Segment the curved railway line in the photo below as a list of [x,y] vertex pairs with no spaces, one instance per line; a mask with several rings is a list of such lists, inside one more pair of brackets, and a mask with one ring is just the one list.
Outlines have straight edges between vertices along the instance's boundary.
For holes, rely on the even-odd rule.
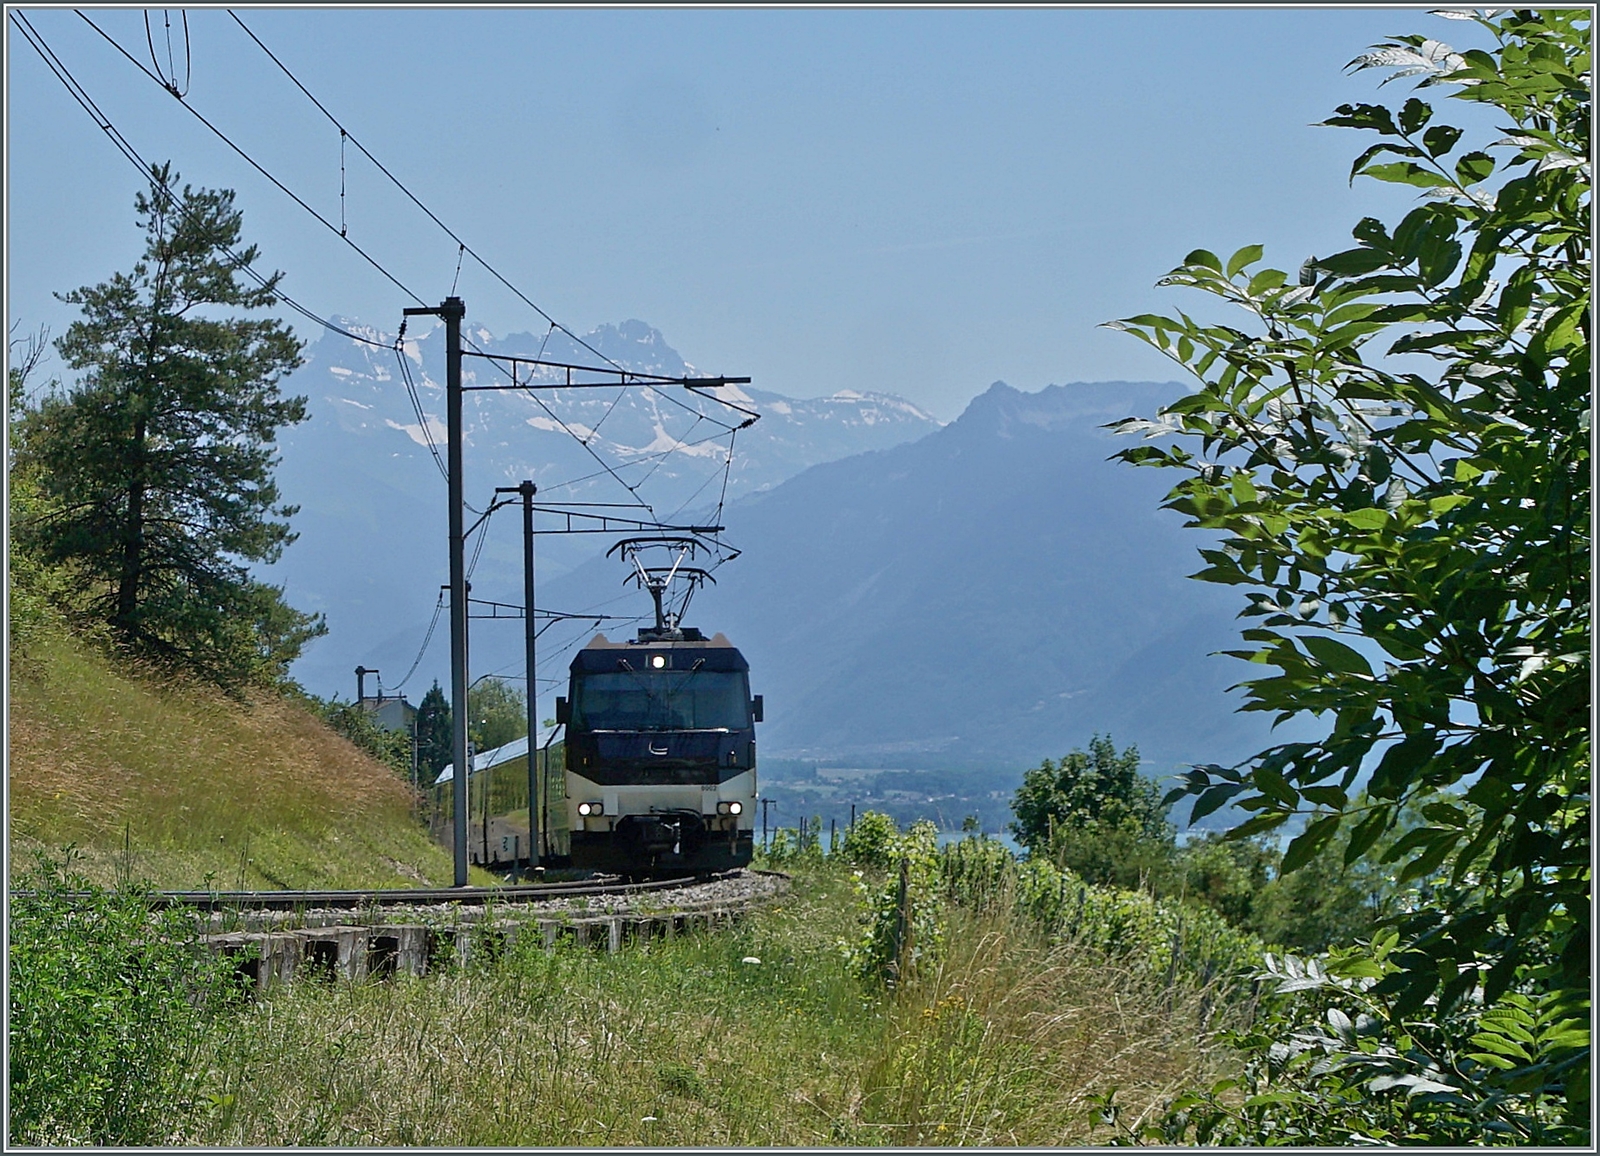
[[727,927],[788,891],[789,877],[779,872],[742,870],[632,884],[614,878],[519,886],[353,891],[162,892],[152,895],[151,907],[192,909],[203,922],[201,939],[212,952],[232,959],[242,986],[248,991],[306,979],[363,981],[402,974],[421,975],[477,959],[491,959],[531,934],[545,951],[553,951],[564,942],[615,953],[625,946]]
[[489,887],[454,887],[362,890],[250,891],[165,891],[152,894],[151,907],[191,907],[201,910],[290,910],[314,908],[331,908],[349,910],[451,903],[468,906],[538,902],[561,897],[643,893],[679,889],[704,880],[693,875],[638,883],[622,882],[612,875],[599,880]]

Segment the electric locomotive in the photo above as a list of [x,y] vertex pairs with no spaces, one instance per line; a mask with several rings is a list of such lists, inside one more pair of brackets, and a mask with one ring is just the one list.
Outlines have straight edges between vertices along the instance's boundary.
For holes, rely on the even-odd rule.
[[754,724],[762,719],[762,699],[749,693],[748,662],[722,633],[707,639],[698,629],[678,627],[669,616],[658,615],[656,627],[640,629],[635,640],[615,643],[598,633],[572,660],[568,697],[556,699],[556,721],[565,724],[566,802],[572,867],[633,874],[728,869],[750,863],[757,784]]
[[[469,857],[487,867],[516,869],[536,844],[546,865],[640,876],[714,871],[744,866],[751,861],[757,792],[755,726],[762,718],[762,697],[749,695],[748,662],[722,633],[708,638],[680,622],[694,588],[714,578],[705,570],[683,564],[700,546],[693,538],[641,537],[622,540],[607,553],[619,553],[635,567],[629,578],[653,596],[655,625],[639,629],[635,640],[614,642],[599,633],[572,658],[567,696],[556,698],[556,722],[565,728],[561,748],[537,754],[538,800],[529,807],[526,738],[474,757],[469,778]],[[452,837],[450,783],[454,768],[446,768],[435,783],[432,826],[436,839],[448,846]],[[646,566],[642,553],[660,548],[676,554],[669,566]],[[530,835],[530,813],[538,811],[538,836]],[[669,608],[668,591],[676,586],[683,596]]]
[[[653,597],[656,621],[631,641],[613,643],[600,633],[575,655],[570,668],[569,695],[556,701],[556,721],[565,725],[565,759],[570,860],[573,867],[636,874],[727,869],[748,864],[753,853],[753,822],[757,789],[755,725],[762,717],[762,697],[749,695],[748,661],[720,632],[708,640],[699,630],[679,625],[693,590],[713,578],[708,571],[682,563],[693,559],[700,544],[691,538],[639,537],[620,541],[607,554],[619,554],[635,568],[629,578]],[[644,552],[663,549],[675,555],[670,565],[646,566]],[[675,585],[683,591],[675,613],[667,608],[667,593]]]

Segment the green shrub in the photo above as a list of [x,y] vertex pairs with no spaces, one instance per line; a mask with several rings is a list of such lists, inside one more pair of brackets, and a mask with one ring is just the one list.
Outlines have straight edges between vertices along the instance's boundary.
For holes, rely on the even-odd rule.
[[841,853],[846,860],[858,866],[886,868],[892,864],[892,847],[898,835],[898,829],[894,819],[888,815],[877,811],[865,811],[847,828],[842,842]]
[[1173,878],[1163,882],[1162,890],[1209,905],[1236,927],[1257,935],[1263,942],[1299,952],[1321,952],[1336,944],[1348,944],[1372,937],[1383,917],[1394,912],[1397,895],[1392,878],[1379,862],[1394,839],[1388,839],[1350,863],[1345,863],[1348,831],[1319,848],[1301,869],[1284,874],[1280,869],[1282,854],[1264,838],[1233,840],[1211,832],[1191,840],[1178,850]]
[[202,1092],[193,1060],[230,987],[231,972],[205,950],[191,914],[176,911],[150,913],[143,888],[106,889],[92,885],[70,870],[72,854],[62,861],[43,859],[10,897],[9,1028],[10,1141],[22,1144],[161,1144],[182,1138]]
[[[1306,959],[1268,955],[1260,978],[1268,987],[1257,1020],[1247,1030],[1222,1034],[1242,1058],[1240,1075],[1178,1097],[1139,1126],[1121,1125],[1123,1139],[1141,1143],[1219,1145],[1429,1145],[1455,1147],[1507,1144],[1587,1146],[1589,1138],[1587,1085],[1572,1080],[1589,1053],[1589,1003],[1537,992],[1526,977],[1492,1006],[1477,994],[1444,1008],[1434,1004],[1406,1015],[1382,982],[1398,973],[1398,934],[1389,929],[1365,944]],[[1107,1119],[1118,1119],[1114,1100],[1105,1097]]]
[[[857,847],[861,862],[873,865],[854,872],[853,883],[859,901],[862,932],[855,942],[840,944],[847,962],[863,980],[893,986],[901,985],[939,955],[944,935],[940,907],[939,864],[936,827],[926,819],[913,824],[906,832],[899,832],[891,817],[868,811],[855,825],[864,837]],[[875,868],[889,865],[886,875]]]
[[1263,947],[1254,936],[1233,927],[1209,906],[1153,896],[1150,892],[1098,886],[1042,858],[1017,859],[1002,843],[986,838],[969,838],[947,845],[937,859],[943,893],[953,901],[976,907],[1008,902],[1053,939],[1074,941],[1147,970],[1175,977],[1180,973],[1225,985],[1243,982],[1261,967]]

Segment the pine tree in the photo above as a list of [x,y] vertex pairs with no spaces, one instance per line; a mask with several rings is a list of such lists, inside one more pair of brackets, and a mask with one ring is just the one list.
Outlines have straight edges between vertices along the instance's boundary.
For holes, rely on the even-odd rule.
[[416,721],[418,760],[423,788],[430,786],[444,767],[452,762],[452,711],[439,684],[436,680],[419,703]]
[[300,364],[301,343],[278,319],[225,317],[228,309],[259,310],[274,306],[281,272],[252,284],[242,270],[259,256],[256,246],[238,249],[243,223],[231,190],[172,190],[178,178],[167,165],[156,165],[134,206],[146,234],[146,252],[129,273],[60,296],[84,313],[55,344],[65,363],[82,375],[68,392],[47,397],[25,414],[18,457],[36,471],[49,503],[49,514],[18,528],[43,557],[76,573],[92,610],[129,650],[234,689],[248,682],[281,680],[304,643],[326,631],[320,619],[289,608],[280,589],[252,579],[244,563],[274,561],[293,539],[272,475],[276,432],[306,417],[306,398],[282,396],[277,383]]

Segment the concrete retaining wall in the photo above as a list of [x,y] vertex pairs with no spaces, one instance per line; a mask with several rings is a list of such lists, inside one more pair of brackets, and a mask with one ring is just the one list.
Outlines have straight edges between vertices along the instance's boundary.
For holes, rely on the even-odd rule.
[[494,919],[441,928],[415,924],[342,925],[281,931],[249,931],[211,934],[203,937],[213,952],[233,958],[242,989],[256,993],[276,983],[380,980],[403,974],[419,976],[448,965],[496,958],[523,935],[535,935],[545,951],[552,952],[564,943],[615,953],[630,945],[728,927],[745,913],[739,908],[721,907],[649,914],[601,914],[565,919]]

